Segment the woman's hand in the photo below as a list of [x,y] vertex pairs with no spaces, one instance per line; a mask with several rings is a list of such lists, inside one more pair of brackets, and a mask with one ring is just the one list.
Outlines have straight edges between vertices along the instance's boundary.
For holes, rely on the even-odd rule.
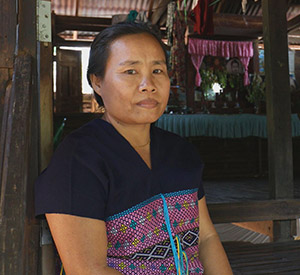
[[45,214],[54,240],[58,251],[64,266],[65,271],[67,275],[87,274],[92,275],[102,275],[100,274],[108,275],[121,274],[121,273],[107,266],[107,239],[105,222],[100,220],[75,216],[64,214]]
[[233,275],[232,271],[226,255],[217,233],[214,227],[210,218],[206,203],[205,196],[202,199],[198,201],[199,213],[199,252],[200,260],[204,267],[204,275],[214,275],[216,274],[221,275]]

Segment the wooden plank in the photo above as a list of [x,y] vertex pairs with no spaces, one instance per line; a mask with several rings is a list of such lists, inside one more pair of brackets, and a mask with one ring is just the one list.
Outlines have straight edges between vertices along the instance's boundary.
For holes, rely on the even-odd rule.
[[0,68],[13,68],[13,58],[15,49],[16,39],[16,19],[17,21],[16,12],[16,1],[0,0],[0,7],[1,5],[0,14]]
[[[23,140],[25,136],[28,141],[27,162],[29,169],[27,178],[23,178],[23,184],[25,192],[23,199],[26,203],[26,214],[23,235],[23,248],[21,257],[19,261],[23,266],[23,271],[18,274],[39,274],[38,269],[39,247],[39,222],[35,219],[34,212],[34,182],[38,174],[38,164],[39,154],[38,150],[39,140],[39,97],[37,83],[38,83],[37,68],[37,43],[36,39],[37,35],[36,20],[36,0],[19,0],[18,21],[19,25],[18,44],[18,54],[30,55],[32,62],[31,84],[30,91],[30,112],[28,116],[22,118],[30,122],[29,132],[27,137],[27,133],[22,130],[18,132],[23,135]],[[21,88],[17,90],[17,97],[19,98],[22,91],[22,85]]]
[[54,37],[53,44],[53,45],[58,46],[62,46],[79,47],[90,47],[92,42],[92,40],[90,41],[84,41],[70,40],[66,40],[61,37],[57,35]]
[[240,222],[259,221],[280,220],[284,220],[295,219],[300,217],[300,200],[288,199],[290,200],[277,200],[255,201],[246,201],[234,203],[220,203],[208,204],[208,207],[213,223],[223,223]]
[[156,7],[156,8],[152,15],[151,20],[152,24],[156,25],[159,21],[162,15],[166,12],[168,4],[171,1],[169,0],[161,0],[159,3],[158,7]]
[[258,46],[259,42],[260,41],[256,40],[253,43],[253,71],[254,73],[259,74],[259,50]]
[[74,16],[70,16],[54,15],[55,17],[55,31],[54,35],[63,31],[68,30],[89,31],[100,31],[104,29],[112,24],[112,19],[110,18],[104,18],[88,17]]
[[46,168],[49,162],[53,152],[53,86],[52,82],[53,74],[53,66],[52,45],[49,43],[41,43],[40,48],[40,112],[40,171]]
[[149,4],[148,13],[148,20],[151,21],[152,16],[153,12],[153,8],[154,0],[151,0]]
[[[39,153],[40,151],[39,170],[40,172],[47,167],[49,163],[53,153],[53,50],[52,43],[40,43],[40,54],[38,57],[40,66],[39,71],[40,79],[39,83],[40,83],[39,91],[40,95],[40,144]],[[45,275],[51,275],[55,274],[55,267],[56,257],[55,248],[53,243],[41,245],[41,252],[40,263],[39,265],[41,268],[40,274]],[[76,1],[76,14],[78,11],[79,1]],[[54,17],[51,19],[54,20]]]
[[274,199],[282,199],[293,198],[293,167],[292,144],[291,117],[291,102],[289,88],[288,53],[286,10],[287,10],[286,1],[282,1],[262,0],[263,11],[264,33],[265,61],[266,85],[267,117],[268,139],[269,169],[270,197]]
[[192,63],[190,54],[186,51],[186,61],[187,59],[186,66],[186,97],[187,107],[190,109],[194,109],[194,105],[195,89],[195,84],[196,70]]
[[230,261],[234,274],[250,274],[248,275],[257,274],[299,274],[300,270],[300,259],[299,255],[300,243],[299,241],[289,241],[291,242],[256,244],[254,245],[250,243],[233,242],[223,243],[223,245]]
[[30,55],[17,57],[14,65],[15,69],[12,89],[9,101],[8,121],[6,131],[6,144],[5,148],[1,182],[2,186],[1,194],[0,215],[1,221],[4,221],[5,226],[1,228],[1,241],[4,252],[1,256],[2,260],[0,270],[5,270],[5,274],[36,274],[28,264],[27,259],[29,258],[26,250],[26,244],[24,247],[24,234],[31,235],[25,223],[27,211],[27,198],[31,196],[27,192],[27,181],[30,169],[29,152],[31,120],[29,118],[31,114],[31,88],[32,80],[31,76],[32,70],[32,60]]
[[294,30],[295,29],[300,27],[300,15],[298,15],[294,17],[287,22],[287,31],[290,32]]
[[262,17],[258,16],[245,16],[241,15],[224,13],[220,14],[221,13],[215,13],[213,18],[214,30],[214,35],[233,36],[249,37],[255,39],[259,36],[261,36],[263,32],[263,28]]
[[[7,1],[5,2],[18,3],[18,9],[14,8],[7,10],[7,16],[15,19],[15,24],[10,26],[7,31],[15,34],[14,45],[9,46],[14,50],[8,54],[12,55],[8,57],[16,60],[13,66],[13,80],[11,94],[8,94],[9,88],[6,92],[9,104],[8,105],[5,142],[5,147],[1,154],[3,157],[3,162],[1,176],[1,205],[0,218],[1,222],[0,231],[0,244],[3,249],[1,251],[0,269],[3,274],[38,274],[38,265],[37,265],[39,241],[39,225],[34,217],[34,211],[33,184],[37,174],[38,153],[37,149],[38,143],[38,126],[37,122],[38,118],[38,104],[36,69],[36,0],[30,0],[28,1],[22,0],[20,1]],[[19,34],[14,33],[17,29]],[[4,21],[0,21],[2,26]]]

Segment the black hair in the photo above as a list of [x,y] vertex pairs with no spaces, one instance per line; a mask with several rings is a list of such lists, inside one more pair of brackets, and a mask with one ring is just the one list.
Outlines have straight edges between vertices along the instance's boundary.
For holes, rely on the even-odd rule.
[[[156,26],[141,22],[120,22],[109,27],[100,32],[95,38],[91,46],[90,50],[89,63],[87,73],[87,78],[90,85],[92,88],[92,84],[90,79],[90,75],[94,74],[98,77],[104,78],[106,66],[110,51],[110,46],[114,41],[123,36],[137,34],[147,33],[151,35],[158,41],[162,48],[164,52],[167,62],[167,54],[165,46],[161,39]],[[102,99],[94,90],[94,94],[97,102],[100,106],[103,105]]]
[[235,58],[231,61],[231,67],[234,63],[240,66],[240,62]]

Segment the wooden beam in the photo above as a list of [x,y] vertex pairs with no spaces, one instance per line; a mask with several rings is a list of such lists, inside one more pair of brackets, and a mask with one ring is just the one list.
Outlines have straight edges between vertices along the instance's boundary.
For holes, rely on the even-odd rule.
[[69,16],[55,15],[55,29],[56,33],[54,35],[63,31],[69,30],[88,31],[92,31],[99,32],[111,25],[113,19],[109,18],[105,18],[87,17],[73,16]]
[[253,41],[253,71],[254,73],[259,74],[259,51],[258,44],[259,44],[258,40],[254,40],[256,41]]
[[[17,17],[15,16],[16,10],[16,1],[12,1],[0,0],[0,7],[1,5],[0,14],[0,68],[13,68],[13,58],[15,49],[13,45],[15,45],[16,41],[16,23]],[[11,16],[13,12],[14,16]]]
[[208,204],[209,213],[212,219],[213,223],[220,223],[243,222],[255,221],[284,220],[295,219],[300,217],[300,200],[290,199],[288,200],[278,200],[256,201],[246,201],[235,203],[226,203]]
[[154,0],[151,0],[149,5],[148,14],[148,20],[151,21],[152,16],[153,12],[153,8]]
[[[7,10],[8,16],[16,18],[17,23],[9,29],[12,33],[16,30],[16,38],[10,46],[13,50],[12,56],[8,57],[15,61],[13,65],[13,76],[12,89],[5,90],[9,101],[8,117],[6,129],[6,137],[5,148],[0,148],[0,154],[4,156],[4,161],[1,178],[1,205],[0,246],[3,248],[0,253],[0,271],[4,270],[4,274],[38,274],[39,228],[39,224],[34,217],[34,196],[33,192],[34,180],[38,174],[38,104],[37,81],[37,69],[36,58],[37,54],[36,31],[36,0],[18,0],[18,9]],[[5,24],[1,17],[0,25]]]
[[298,15],[288,21],[287,24],[287,31],[290,32],[300,27],[300,15]]
[[[273,199],[290,199],[294,197],[293,174],[293,160],[292,141],[291,118],[291,104],[289,79],[288,56],[287,29],[286,13],[287,9],[287,5],[286,1],[282,1],[262,0],[264,30],[263,33],[264,40],[266,87],[267,116],[268,152],[270,197]],[[290,222],[278,222],[277,226],[281,230],[274,230],[274,240],[284,240],[292,238]]]
[[[40,157],[39,162],[39,170],[40,172],[48,166],[53,153],[53,50],[52,43],[47,43],[39,42],[40,51],[40,55],[37,57],[40,65],[39,70],[40,82],[39,80],[40,116],[39,127],[40,131],[39,136],[40,143],[39,154]],[[45,244],[41,242],[41,255],[40,259],[41,275],[51,275],[55,274],[55,270],[56,254],[53,242]],[[78,10],[79,1],[76,1],[76,10]],[[45,234],[45,228],[41,232],[41,236]],[[40,222],[47,224],[46,220]]]
[[88,41],[72,40],[68,40],[64,39],[61,37],[57,35],[54,40],[56,42],[52,44],[56,46],[62,46],[79,47],[89,47],[91,45],[92,41]]
[[280,199],[293,198],[293,168],[292,145],[291,114],[291,102],[289,89],[288,52],[286,27],[287,29],[286,14],[286,5],[285,1],[279,1],[275,2],[270,0],[263,0],[264,38],[265,60],[266,84],[267,110],[268,143],[269,161],[269,178],[271,190],[271,198],[276,199]]
[[245,16],[233,14],[225,14],[215,13],[213,18],[214,30],[214,35],[237,36],[257,38],[258,36],[262,36],[263,30],[262,17],[258,16]]
[[[18,274],[23,275],[27,274],[38,275],[38,267],[39,235],[39,224],[34,217],[34,200],[33,191],[34,180],[38,174],[38,104],[37,81],[37,67],[36,58],[37,54],[36,31],[36,0],[20,0],[18,1],[1,1],[0,27],[1,33],[0,60],[5,60],[3,65],[6,69],[1,68],[0,87],[1,100],[0,105],[1,114],[0,153],[0,182],[1,188],[0,211],[0,266],[1,274]],[[5,50],[8,45],[9,49]]]
[[1,245],[4,249],[1,254],[1,270],[4,270],[4,274],[37,274],[38,238],[38,231],[39,227],[36,223],[31,208],[33,204],[33,189],[28,190],[28,182],[31,167],[30,158],[31,106],[31,102],[33,94],[31,91],[32,87],[32,59],[30,55],[18,56],[15,61],[14,70],[14,79],[12,89],[8,99],[8,116],[9,114],[6,130],[6,142],[4,150],[4,162],[3,162],[1,183],[2,187],[0,209],[1,230],[0,239]]
[[159,3],[158,7],[155,10],[152,15],[152,16],[151,20],[152,24],[156,25],[159,21],[162,15],[166,12],[168,4],[171,0],[161,0]]
[[188,109],[193,110],[195,106],[194,107],[195,89],[195,84],[196,70],[192,63],[191,59],[191,55],[189,54],[187,50],[186,51],[186,102]]

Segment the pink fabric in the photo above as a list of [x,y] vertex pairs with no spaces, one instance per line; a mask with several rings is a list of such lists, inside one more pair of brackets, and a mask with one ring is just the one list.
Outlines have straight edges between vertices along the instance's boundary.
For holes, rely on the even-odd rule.
[[245,86],[250,84],[249,78],[248,75],[248,66],[250,61],[250,57],[241,57],[239,58],[244,67],[245,70],[244,75],[244,84]]
[[[201,81],[201,76],[198,76],[200,67],[205,55],[228,57],[238,57],[241,61],[245,68],[244,85],[249,85],[248,72],[248,66],[250,59],[253,55],[253,45],[251,41],[231,41],[209,40],[199,39],[193,38],[189,38],[188,51],[191,55],[192,61],[197,71],[196,81],[196,85],[200,87]],[[201,62],[198,61],[201,60]]]
[[[204,56],[196,55],[192,55],[192,62],[195,68],[196,68],[196,85],[198,86],[200,86],[202,79],[201,81],[201,77],[199,69],[201,65],[204,58]],[[200,84],[198,85],[197,84],[198,82]]]

